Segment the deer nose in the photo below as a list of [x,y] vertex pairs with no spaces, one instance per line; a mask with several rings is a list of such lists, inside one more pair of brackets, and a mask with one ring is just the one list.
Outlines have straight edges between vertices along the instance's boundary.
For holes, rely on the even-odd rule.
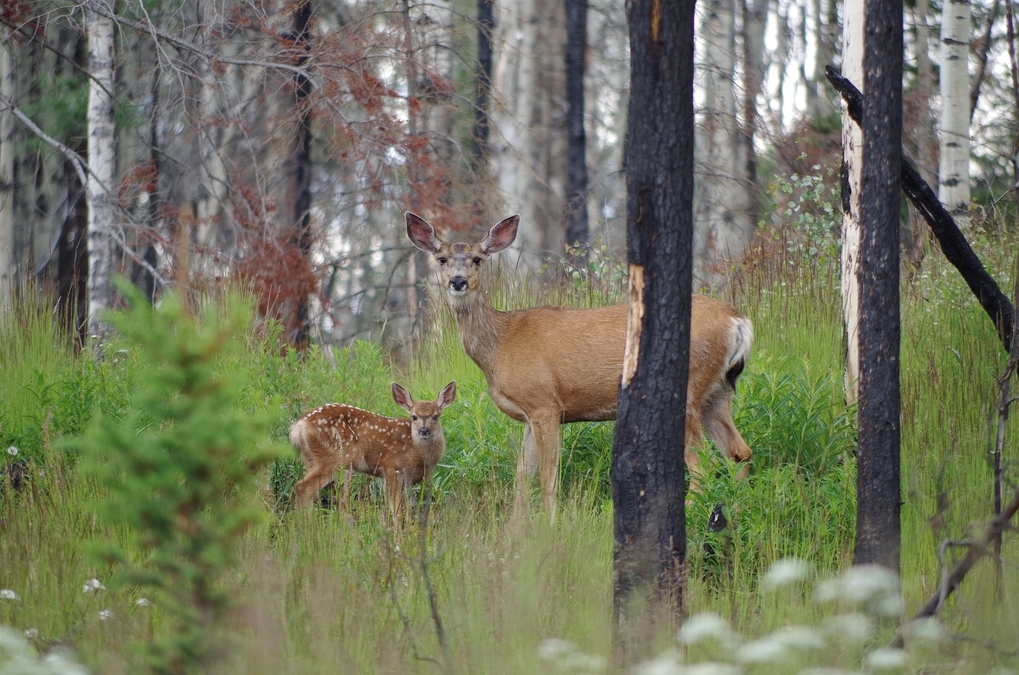
[[419,428],[418,433],[421,437],[428,437],[430,434],[430,429],[427,427],[423,427]]
[[455,291],[461,291],[466,290],[468,282],[466,277],[461,276],[457,276],[451,278],[449,282],[450,288]]

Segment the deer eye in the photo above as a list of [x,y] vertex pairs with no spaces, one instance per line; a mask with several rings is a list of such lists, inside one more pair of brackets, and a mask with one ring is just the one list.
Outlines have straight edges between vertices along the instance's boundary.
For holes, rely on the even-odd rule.
[[418,420],[418,416],[414,415],[412,415],[411,418],[413,421],[417,421]]
[[440,265],[445,265],[448,261],[446,257],[438,257],[437,260]]
[[483,261],[484,260],[479,257],[475,257],[473,260],[474,264],[480,266]]
[[433,415],[433,420],[437,421],[439,419],[439,415],[437,414],[435,415]]

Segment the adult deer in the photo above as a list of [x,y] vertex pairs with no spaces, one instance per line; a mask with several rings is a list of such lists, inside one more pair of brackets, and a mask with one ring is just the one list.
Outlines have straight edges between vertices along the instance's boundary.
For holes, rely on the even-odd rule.
[[[514,240],[520,219],[516,214],[501,221],[477,244],[442,242],[428,222],[413,213],[406,212],[407,235],[415,246],[435,256],[445,298],[454,314],[464,350],[484,372],[493,401],[507,416],[525,423],[524,441],[516,471],[517,507],[525,505],[525,485],[537,466],[547,509],[554,519],[560,446],[559,424],[572,422],[615,420],[622,369],[628,308],[625,304],[591,309],[542,307],[500,312],[489,304],[482,285],[482,267],[489,256],[507,248]],[[747,462],[752,453],[733,423],[730,403],[752,341],[752,324],[727,303],[695,294],[693,300],[686,424],[686,462],[690,471],[692,487],[696,488],[699,460],[694,450],[702,441],[701,429],[736,462]]]
[[394,519],[403,511],[404,492],[412,485],[429,481],[435,467],[445,452],[445,440],[440,422],[440,414],[455,400],[457,384],[453,381],[445,386],[434,401],[414,401],[410,394],[396,382],[392,384],[393,399],[410,413],[410,418],[390,418],[349,405],[332,403],[318,407],[299,418],[291,427],[289,437],[292,445],[299,450],[306,471],[305,475],[295,486],[295,506],[309,507],[320,490],[334,481],[337,469],[346,466],[358,472],[384,478],[388,498]]

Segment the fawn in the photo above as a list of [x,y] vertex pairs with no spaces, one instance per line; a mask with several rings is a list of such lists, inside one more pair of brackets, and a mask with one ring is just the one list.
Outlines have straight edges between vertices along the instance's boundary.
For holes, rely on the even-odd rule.
[[410,394],[396,382],[392,384],[393,399],[410,413],[410,418],[391,418],[348,405],[334,403],[321,406],[305,414],[290,426],[290,443],[299,450],[306,474],[295,486],[295,505],[299,508],[310,506],[320,490],[334,481],[336,472],[341,466],[384,479],[390,507],[395,519],[402,513],[405,490],[411,486],[431,479],[432,472],[445,451],[445,440],[440,422],[440,414],[456,397],[456,381],[445,386],[434,401],[414,401]]

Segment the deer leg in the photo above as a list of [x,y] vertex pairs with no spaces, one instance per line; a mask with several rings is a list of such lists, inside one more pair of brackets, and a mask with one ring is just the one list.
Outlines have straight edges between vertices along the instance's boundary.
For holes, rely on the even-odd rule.
[[335,479],[334,467],[330,465],[318,465],[308,470],[304,477],[296,483],[294,490],[296,508],[305,508],[311,505],[318,493]]
[[531,421],[525,421],[523,445],[518,457],[518,461],[515,479],[515,512],[520,513],[525,513],[529,500],[529,491],[530,481],[538,469],[538,455]]
[[698,451],[701,447],[702,441],[701,422],[699,416],[693,408],[688,407],[686,411],[685,444],[684,457],[689,477],[689,492],[700,492],[700,485],[702,473]]
[[726,453],[729,458],[737,464],[744,463],[737,473],[737,478],[742,479],[747,475],[749,467],[746,463],[752,457],[752,452],[736,428],[732,418],[731,409],[731,393],[721,395],[711,400],[705,408],[703,416],[704,429],[713,442]]
[[558,482],[558,468],[560,456],[560,417],[558,413],[554,412],[550,414],[544,413],[528,418],[533,432],[537,454],[539,475],[543,490],[544,503],[552,522],[555,523]]
[[388,471],[383,475],[392,517],[395,525],[399,524],[400,516],[402,515],[404,504],[404,492],[406,487],[402,472],[398,471]]

